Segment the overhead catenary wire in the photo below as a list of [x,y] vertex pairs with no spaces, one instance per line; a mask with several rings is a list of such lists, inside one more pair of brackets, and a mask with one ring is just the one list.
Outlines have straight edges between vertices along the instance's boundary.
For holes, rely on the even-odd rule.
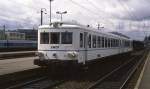
[[[98,17],[99,17],[104,20],[105,19],[98,13],[101,12],[105,12],[97,9],[100,9],[95,5],[92,3],[91,5],[100,12],[95,12],[92,10],[76,2],[72,0],[67,0],[69,1],[77,6],[78,6],[83,9],[89,12]],[[106,19],[105,20],[106,20],[112,24],[113,26],[114,24],[113,23]],[[91,3],[91,1],[87,1],[90,2]]]
[[131,18],[132,19],[133,18],[134,20],[134,18],[138,20],[137,16],[136,15],[135,16],[133,12],[132,14],[129,10],[129,8],[123,1],[119,0],[117,1],[122,5],[119,5],[125,9],[123,10],[127,10],[126,11]]
[[[95,4],[91,1],[90,0],[86,0],[89,4],[97,10],[97,11],[105,13],[104,11],[100,10],[100,8]],[[112,22],[107,19],[104,20],[106,20],[112,24],[113,26],[114,24]],[[104,19],[101,15],[99,16],[103,18],[101,19]]]
[[95,12],[90,9],[89,9],[86,7],[82,5],[81,5],[78,3],[72,0],[67,0],[78,6],[81,8],[82,8],[91,13],[96,15],[97,17],[97,13],[98,14],[100,13]]
[[[120,0],[118,0],[120,4],[122,4],[121,6],[123,6],[124,9],[128,12],[128,14],[130,14],[130,16],[132,18],[135,20],[136,19],[136,20],[141,20],[134,13],[132,13],[129,11],[129,6],[125,3],[123,1]],[[145,34],[145,36],[148,34],[145,34],[144,28],[145,29],[145,23],[143,28],[143,33]],[[139,29],[142,29],[141,27],[143,26],[139,27]],[[142,25],[142,22],[141,22]],[[136,18],[134,19],[134,18]],[[140,26],[140,25],[139,25]]]
[[100,9],[100,8],[95,5],[92,1],[88,0],[85,1],[89,2],[90,5],[94,7],[94,8],[100,12],[105,12],[101,10]]

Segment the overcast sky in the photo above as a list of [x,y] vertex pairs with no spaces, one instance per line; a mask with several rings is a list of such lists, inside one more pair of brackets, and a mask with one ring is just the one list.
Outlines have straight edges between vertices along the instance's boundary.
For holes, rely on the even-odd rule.
[[[52,3],[52,21],[58,21],[60,20],[60,16],[56,14],[56,11],[67,11],[67,15],[63,15],[63,21],[76,21],[80,23],[85,25],[89,24],[93,26],[94,27],[96,27],[99,22],[104,27],[110,29],[107,31],[118,31],[127,35],[134,39],[137,39],[142,40],[145,35],[149,35],[150,31],[150,8],[150,0],[54,0]],[[0,25],[1,27],[5,24],[8,29],[25,28],[30,28],[37,27],[40,23],[40,9],[42,8],[46,8],[46,12],[48,13],[44,15],[44,24],[48,24],[49,18],[49,0],[1,0],[0,5]]]

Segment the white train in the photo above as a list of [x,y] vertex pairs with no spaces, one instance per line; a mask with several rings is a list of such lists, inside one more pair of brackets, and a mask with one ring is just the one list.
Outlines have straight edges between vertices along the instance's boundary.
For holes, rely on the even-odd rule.
[[109,33],[105,33],[101,31],[87,26],[83,26],[78,24],[63,22],[56,22],[51,25],[44,25],[39,27],[38,32],[38,51],[37,55],[39,56],[39,59],[35,59],[34,62],[35,65],[44,66],[49,66],[53,64],[83,64],[83,65],[89,62],[96,60],[100,60],[100,58],[110,56],[127,52],[132,51],[132,40],[128,38],[121,36],[116,35]]

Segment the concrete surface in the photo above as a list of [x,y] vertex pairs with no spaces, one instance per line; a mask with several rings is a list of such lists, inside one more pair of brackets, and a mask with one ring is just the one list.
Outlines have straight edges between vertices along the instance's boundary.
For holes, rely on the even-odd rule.
[[34,59],[38,57],[27,57],[25,58],[18,58],[14,59],[0,60],[0,75],[2,75],[12,73],[21,71],[35,68],[38,68],[39,66],[34,65],[33,62]]
[[150,51],[149,54],[146,60],[143,68],[140,75],[136,85],[134,89],[150,89]]

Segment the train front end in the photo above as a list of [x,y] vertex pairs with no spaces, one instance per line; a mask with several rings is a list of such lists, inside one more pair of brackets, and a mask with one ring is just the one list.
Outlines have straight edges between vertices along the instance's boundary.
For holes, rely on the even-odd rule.
[[76,49],[77,48],[73,40],[75,40],[76,36],[74,33],[75,33],[75,30],[74,30],[69,27],[64,27],[59,25],[61,24],[53,24],[52,26],[46,25],[44,26],[40,26],[38,30],[38,52],[36,54],[39,58],[34,60],[34,64],[36,65],[43,66],[60,65],[68,65],[77,64],[78,62],[78,53]]

